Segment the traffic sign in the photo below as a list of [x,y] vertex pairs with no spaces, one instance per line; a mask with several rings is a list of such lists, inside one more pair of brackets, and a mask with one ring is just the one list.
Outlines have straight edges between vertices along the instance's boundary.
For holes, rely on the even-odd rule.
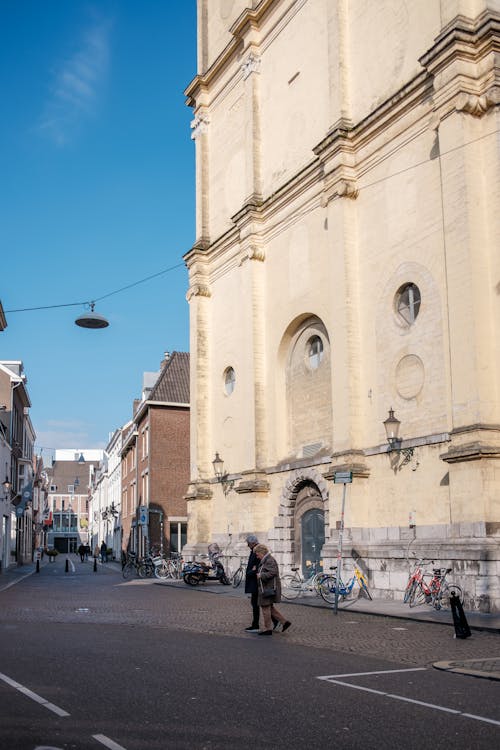
[[343,484],[352,483],[352,472],[335,472],[334,475],[334,483],[341,483]]

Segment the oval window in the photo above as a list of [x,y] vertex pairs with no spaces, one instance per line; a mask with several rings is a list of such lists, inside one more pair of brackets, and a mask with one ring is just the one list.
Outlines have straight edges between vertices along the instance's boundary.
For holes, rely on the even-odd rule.
[[419,312],[421,300],[420,292],[417,286],[411,282],[402,286],[398,291],[396,295],[396,308],[398,313],[403,319],[407,325],[411,325],[414,323]]

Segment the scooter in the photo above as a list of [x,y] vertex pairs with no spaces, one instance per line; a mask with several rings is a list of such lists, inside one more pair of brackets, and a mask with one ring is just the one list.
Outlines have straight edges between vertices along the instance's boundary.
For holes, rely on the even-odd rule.
[[208,563],[196,561],[186,563],[183,569],[183,579],[186,584],[193,586],[209,581],[218,581],[223,585],[230,585],[230,582],[225,572],[223,564],[216,558],[212,558],[209,565]]

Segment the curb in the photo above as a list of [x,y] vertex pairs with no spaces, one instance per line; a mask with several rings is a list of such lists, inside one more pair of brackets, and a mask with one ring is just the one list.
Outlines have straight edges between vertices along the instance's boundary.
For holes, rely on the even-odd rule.
[[492,658],[455,661],[447,661],[437,662],[433,664],[434,668],[454,673],[500,681],[500,657],[492,657]]

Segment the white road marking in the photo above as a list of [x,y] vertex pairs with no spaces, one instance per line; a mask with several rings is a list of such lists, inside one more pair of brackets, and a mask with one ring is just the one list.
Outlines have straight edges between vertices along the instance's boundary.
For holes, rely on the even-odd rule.
[[5,585],[0,588],[0,592],[6,590],[12,586],[15,585],[26,578],[33,574],[33,571],[31,571],[25,574]]
[[335,678],[346,677],[365,676],[370,675],[387,674],[407,672],[422,671],[426,671],[427,668],[422,667],[420,668],[412,668],[392,670],[373,671],[369,672],[348,673],[338,674],[326,676],[321,676],[317,679],[324,680],[331,680]]
[[411,669],[389,670],[335,675],[327,676],[321,676],[317,678],[337,685],[378,695],[388,698],[417,705],[436,710],[495,725],[500,727],[500,721],[468,713],[463,711],[442,706],[410,698],[363,686],[352,684],[335,678],[340,677],[350,677],[409,672],[422,671],[426,671],[426,668],[413,668]]
[[104,735],[101,734],[97,735],[92,735],[94,739],[95,739],[106,747],[110,750],[126,750],[124,747],[118,744]]
[[9,685],[39,704],[61,717],[66,717],[71,715],[59,707],[40,696],[2,673],[0,673],[0,678]]

